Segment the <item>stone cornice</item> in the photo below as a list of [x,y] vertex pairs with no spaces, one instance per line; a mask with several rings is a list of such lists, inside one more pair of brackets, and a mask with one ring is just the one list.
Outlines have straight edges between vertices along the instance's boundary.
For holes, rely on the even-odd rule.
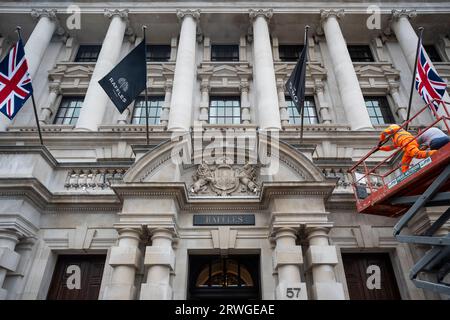
[[40,154],[48,164],[49,163],[52,167],[56,167],[58,164],[58,162],[53,156],[50,152],[45,146],[37,145],[0,145],[0,154],[4,153],[9,154]]
[[336,183],[335,181],[313,182],[306,181],[304,182],[263,182],[259,196],[235,197],[217,197],[209,196],[201,197],[189,195],[185,184],[181,182],[152,182],[130,183],[115,183],[111,187],[122,201],[127,197],[140,197],[160,199],[163,198],[175,200],[178,206],[181,210],[209,211],[220,211],[222,212],[242,210],[266,210],[272,198],[283,197],[283,198],[290,197],[307,196],[318,197],[326,199],[331,195]]

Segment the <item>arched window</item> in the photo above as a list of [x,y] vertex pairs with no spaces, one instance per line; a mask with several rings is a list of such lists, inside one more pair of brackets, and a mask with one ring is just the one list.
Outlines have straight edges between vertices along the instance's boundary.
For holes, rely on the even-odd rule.
[[197,288],[208,287],[220,287],[224,288],[231,287],[254,287],[254,282],[250,273],[247,268],[238,261],[232,259],[222,258],[210,261],[203,266],[197,277],[195,285]]

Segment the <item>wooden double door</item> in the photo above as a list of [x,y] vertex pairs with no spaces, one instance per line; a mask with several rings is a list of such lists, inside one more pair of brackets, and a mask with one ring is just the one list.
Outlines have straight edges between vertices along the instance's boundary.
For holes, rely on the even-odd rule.
[[[401,299],[390,257],[388,253],[343,253],[342,256],[345,273],[350,299],[355,300],[396,300]],[[373,285],[377,280],[373,277],[379,277],[379,285]]]
[[98,299],[106,257],[105,255],[60,255],[58,258],[48,294],[46,299],[53,300],[96,300]]

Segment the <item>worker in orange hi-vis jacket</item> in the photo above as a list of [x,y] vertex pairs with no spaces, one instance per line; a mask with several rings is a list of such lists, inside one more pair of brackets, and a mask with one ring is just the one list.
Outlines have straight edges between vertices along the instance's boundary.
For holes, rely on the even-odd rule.
[[[419,149],[419,145],[412,134],[407,131],[403,129],[398,125],[391,125],[380,133],[380,141],[378,145],[378,150],[387,151],[391,151],[400,148],[403,150],[404,154],[401,160],[401,168],[402,172],[406,172],[409,168],[409,166],[413,158],[423,159],[433,155],[438,150],[424,151]],[[393,145],[382,146],[382,143],[387,139],[392,139]]]

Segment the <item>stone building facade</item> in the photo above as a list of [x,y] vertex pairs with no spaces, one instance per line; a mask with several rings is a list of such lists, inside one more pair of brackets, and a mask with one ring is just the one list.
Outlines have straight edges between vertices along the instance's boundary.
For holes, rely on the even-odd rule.
[[[371,1],[313,1],[171,1],[81,1],[77,2],[7,1],[0,2],[0,58],[16,39],[15,26],[21,24],[45,148],[40,146],[30,100],[13,121],[0,117],[0,299],[193,299],[239,297],[250,299],[374,299],[378,298],[437,299],[442,297],[416,288],[408,278],[409,269],[423,252],[419,248],[396,242],[392,228],[397,219],[357,213],[347,169],[376,144],[381,127],[405,120],[419,25],[425,27],[424,43],[441,77],[450,81],[450,3],[446,1],[387,1],[368,8]],[[148,25],[149,142],[147,146],[143,98],[139,99],[120,115],[97,82],[142,39],[141,25]],[[305,133],[300,144],[300,120],[283,87],[294,66],[304,40],[304,26],[309,24]],[[273,172],[243,145],[233,145],[225,155],[206,162],[201,159],[213,139],[224,136],[247,138],[267,147],[277,158],[278,167]],[[368,266],[380,266],[381,289],[370,289]],[[411,227],[411,232],[421,231],[439,212],[427,211]],[[172,161],[178,148],[192,148],[192,156],[181,164]],[[416,110],[424,103],[415,95],[412,104]],[[422,116],[415,125],[427,123],[432,114]],[[279,138],[267,139],[268,129]],[[180,139],[173,139],[174,132],[182,135]],[[195,144],[195,136],[204,138]],[[240,156],[247,161],[237,163]]]

